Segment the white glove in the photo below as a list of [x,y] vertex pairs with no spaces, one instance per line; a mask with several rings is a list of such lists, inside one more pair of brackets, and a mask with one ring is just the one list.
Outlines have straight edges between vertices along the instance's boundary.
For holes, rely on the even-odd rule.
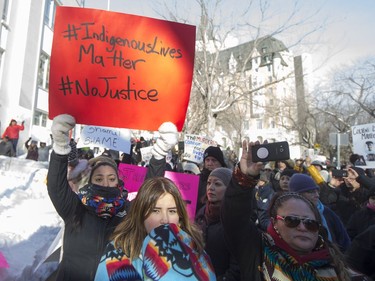
[[74,127],[76,123],[74,117],[70,115],[66,114],[56,116],[53,120],[53,123],[51,128],[52,134],[54,140],[53,149],[54,150],[56,154],[63,155],[68,155],[71,150],[71,148],[69,144],[70,142],[69,131]]
[[152,152],[153,156],[157,159],[159,160],[164,158],[168,153],[168,151],[176,145],[178,141],[178,134],[177,127],[171,122],[165,122],[159,127],[158,131],[160,136],[159,137],[153,147]]

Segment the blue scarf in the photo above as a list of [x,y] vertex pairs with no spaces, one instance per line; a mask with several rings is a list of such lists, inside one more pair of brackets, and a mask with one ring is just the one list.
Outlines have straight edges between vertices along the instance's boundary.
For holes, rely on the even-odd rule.
[[320,214],[322,222],[323,227],[324,226],[327,231],[328,235],[328,240],[332,242],[332,236],[329,229],[327,222],[323,213],[324,211],[324,206],[319,199],[317,206],[317,208]]

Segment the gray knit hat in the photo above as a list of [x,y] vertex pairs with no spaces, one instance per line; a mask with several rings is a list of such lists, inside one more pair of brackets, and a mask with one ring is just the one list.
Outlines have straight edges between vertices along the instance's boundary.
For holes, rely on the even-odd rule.
[[209,176],[213,176],[218,178],[223,182],[225,186],[228,186],[232,177],[232,170],[228,168],[220,167],[221,168],[217,168],[212,171]]

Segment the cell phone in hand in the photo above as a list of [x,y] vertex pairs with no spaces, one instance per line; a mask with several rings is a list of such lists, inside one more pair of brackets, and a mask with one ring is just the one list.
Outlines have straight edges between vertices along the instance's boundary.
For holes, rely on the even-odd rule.
[[282,160],[286,160],[290,159],[290,155],[288,142],[284,141],[280,142],[277,142],[264,144],[256,145],[251,148],[252,150],[252,161],[255,162],[264,162]]
[[332,170],[332,177],[337,178],[341,178],[346,177],[348,176],[348,172],[345,170],[339,170],[336,169]]

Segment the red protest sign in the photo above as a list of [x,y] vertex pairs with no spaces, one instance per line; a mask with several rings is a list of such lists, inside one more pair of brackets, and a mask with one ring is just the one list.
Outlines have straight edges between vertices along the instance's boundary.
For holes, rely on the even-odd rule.
[[67,7],[58,7],[56,12],[54,34],[52,50],[49,89],[49,119],[64,113],[72,114],[78,123],[82,124],[156,131],[163,122],[172,121],[181,132],[183,126],[190,95],[194,63],[195,45],[195,26],[138,16],[92,9]]

